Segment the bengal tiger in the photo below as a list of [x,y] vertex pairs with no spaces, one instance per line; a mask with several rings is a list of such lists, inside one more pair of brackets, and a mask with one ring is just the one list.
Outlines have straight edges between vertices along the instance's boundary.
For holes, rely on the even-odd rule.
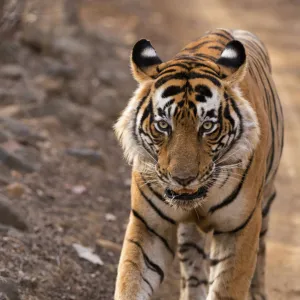
[[[146,300],[151,298],[161,284],[177,252],[180,263],[181,275],[180,300],[222,300],[267,299],[265,288],[265,238],[268,228],[268,213],[276,194],[274,184],[283,146],[283,113],[272,77],[269,56],[263,43],[252,33],[240,30],[217,29],[190,43],[171,60],[162,62],[150,42],[144,39],[137,42],[133,48],[131,56],[132,73],[139,86],[115,126],[116,135],[120,141],[127,159],[132,165],[131,212],[119,263],[115,294],[115,300]],[[210,251],[205,247],[211,233]]]

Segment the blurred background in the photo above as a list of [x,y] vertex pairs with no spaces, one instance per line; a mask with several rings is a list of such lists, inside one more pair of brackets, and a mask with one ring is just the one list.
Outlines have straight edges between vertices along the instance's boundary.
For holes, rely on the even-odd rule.
[[[299,157],[300,145],[300,0],[185,0],[50,0],[0,0],[0,298],[13,300],[64,299],[112,299],[119,255],[130,209],[130,171],[112,132],[112,126],[136,87],[129,70],[129,55],[133,44],[141,38],[150,39],[162,59],[168,60],[190,41],[217,27],[246,29],[255,33],[264,41],[270,53],[275,81],[282,101],[286,122],[285,147],[277,184],[278,196],[273,206],[267,248],[267,282],[270,300],[300,299],[300,196],[299,183],[300,161]],[[178,285],[179,275],[175,264],[157,299],[178,299]]]

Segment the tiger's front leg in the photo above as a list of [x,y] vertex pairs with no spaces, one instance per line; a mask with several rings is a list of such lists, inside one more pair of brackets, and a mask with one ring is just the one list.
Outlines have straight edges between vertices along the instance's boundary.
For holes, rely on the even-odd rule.
[[211,257],[210,280],[210,288],[207,300],[246,300],[248,295],[251,281],[255,268],[257,257],[259,234],[261,226],[261,210],[257,207],[255,210],[241,226],[230,232],[215,232],[212,241]]
[[163,208],[168,206],[161,200],[157,199],[151,195],[144,185],[138,186],[133,177],[132,190],[132,209],[129,223],[126,233],[118,269],[118,274],[116,283],[115,300],[145,300],[150,299],[164,279],[166,270],[172,263],[175,256],[177,240],[177,225],[175,221],[167,215]]
[[209,255],[206,251],[206,246],[210,240],[208,234],[205,233],[199,230],[195,224],[190,223],[188,224],[180,224],[178,231],[178,255],[180,263],[181,277],[180,300],[205,300],[207,296],[208,288]]

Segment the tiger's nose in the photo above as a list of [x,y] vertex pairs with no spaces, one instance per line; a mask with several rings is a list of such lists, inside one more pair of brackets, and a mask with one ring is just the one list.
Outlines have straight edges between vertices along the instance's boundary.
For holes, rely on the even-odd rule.
[[176,182],[183,186],[187,186],[189,184],[197,178],[197,176],[181,177],[173,176],[175,177],[172,177]]

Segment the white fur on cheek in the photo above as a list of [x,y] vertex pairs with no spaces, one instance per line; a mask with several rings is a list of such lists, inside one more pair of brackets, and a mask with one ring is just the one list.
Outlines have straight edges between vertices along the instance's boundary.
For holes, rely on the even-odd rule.
[[134,95],[130,100],[127,106],[118,120],[114,127],[116,135],[120,142],[124,151],[124,155],[128,162],[131,164],[137,165],[140,161],[145,161],[149,160],[149,155],[145,149],[139,145],[139,143],[136,139],[134,132],[136,131],[136,127],[140,120],[142,113],[142,111],[136,116],[138,106],[145,93],[145,86],[140,86],[136,91]]
[[250,157],[257,146],[260,138],[260,129],[256,113],[249,102],[242,96],[241,90],[237,87],[233,89],[239,100],[237,104],[242,115],[243,129],[243,133],[241,137],[237,142],[231,149],[224,158],[225,161],[227,155],[228,158],[234,154],[235,159],[241,159],[243,167],[247,167],[246,166]]

